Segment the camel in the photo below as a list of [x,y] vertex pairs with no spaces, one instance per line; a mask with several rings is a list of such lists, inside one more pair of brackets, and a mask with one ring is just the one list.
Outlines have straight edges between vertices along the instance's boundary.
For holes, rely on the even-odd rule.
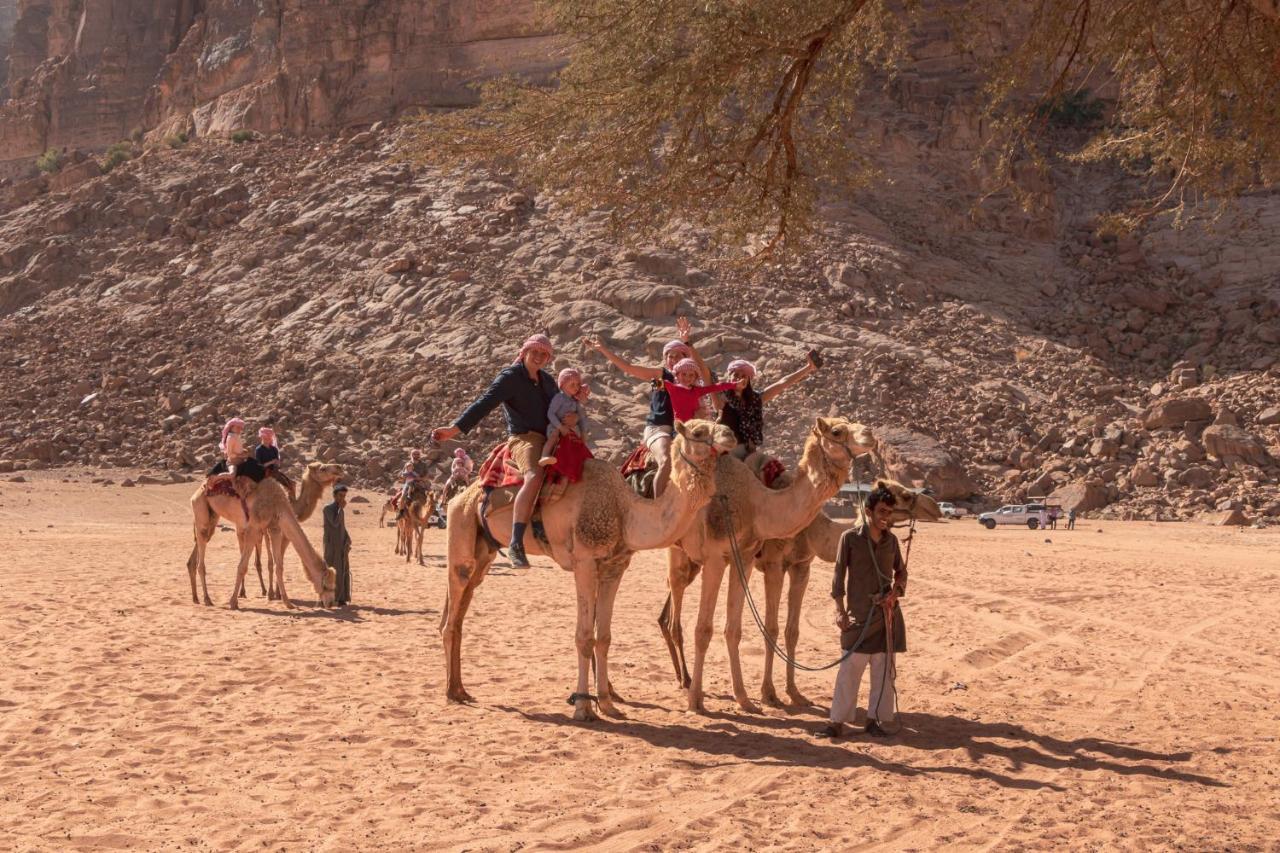
[[436,493],[432,490],[415,488],[410,491],[404,510],[397,519],[397,541],[395,554],[404,554],[406,563],[412,559],[415,553],[419,565],[423,564],[422,543],[428,519],[436,502]]
[[[205,584],[205,556],[208,543],[216,529],[218,519],[223,518],[235,526],[238,543],[243,551],[248,523],[241,500],[235,495],[206,495],[206,485],[202,483],[191,498],[193,518],[194,546],[188,561],[188,570],[191,586],[193,603],[201,603],[197,593],[196,578],[198,573],[203,595],[203,605],[212,606]],[[290,508],[297,521],[305,521],[312,515],[325,490],[341,477],[342,467],[337,465],[314,462],[308,465],[303,476],[297,500],[291,503]],[[273,547],[269,547],[269,572],[272,576],[270,592],[263,584],[263,594],[273,600],[283,596],[283,564],[273,561],[277,550]],[[276,529],[268,529],[269,542],[278,538],[283,544],[289,540],[278,537]],[[243,598],[243,575],[236,591]],[[284,548],[282,543],[278,552],[282,558]],[[261,569],[259,565],[259,580],[262,585]]]
[[[829,563],[835,562],[840,539],[844,532],[865,520],[865,511],[860,507],[856,518],[846,522],[835,521],[820,512],[806,528],[792,538],[765,541],[755,559],[756,565],[762,571],[766,596],[765,625],[769,636],[765,643],[765,663],[761,691],[762,701],[773,706],[781,704],[774,689],[772,675],[783,579],[787,579],[788,608],[785,640],[787,659],[786,688],[789,699],[796,705],[812,704],[796,686],[794,659],[799,634],[801,606],[808,583],[810,568],[815,557]],[[914,518],[935,521],[941,518],[941,511],[932,496],[913,491],[899,483],[881,478],[872,484],[872,489],[883,483],[897,499],[894,509],[894,524]],[[686,676],[677,668],[677,680]]]
[[[635,551],[668,547],[681,538],[713,496],[716,458],[737,445],[729,428],[706,421],[694,420],[677,424],[672,449],[672,483],[657,500],[638,497],[627,485],[618,470],[602,460],[587,460],[580,480],[567,486],[562,496],[543,507],[541,519],[548,542],[527,536],[527,554],[544,554],[574,574],[577,597],[577,626],[575,636],[578,659],[578,680],[572,699],[575,720],[597,720],[588,691],[588,668],[595,663],[597,702],[604,713],[619,717],[608,675],[612,612],[620,581]],[[447,672],[447,698],[458,703],[474,701],[462,686],[461,659],[462,627],[466,612],[497,551],[484,536],[481,523],[483,488],[476,480],[451,501],[448,513],[448,591],[440,624]],[[512,502],[488,512],[489,531],[504,545],[511,535]]]
[[[685,670],[680,610],[684,591],[701,569],[702,581],[695,641],[695,662],[686,693],[689,711],[703,712],[703,669],[721,582],[727,565],[732,561],[731,531],[744,563],[744,573],[750,573],[750,560],[766,540],[791,538],[811,523],[822,505],[836,493],[854,457],[875,449],[875,438],[866,426],[837,417],[818,418],[807,437],[793,482],[781,489],[767,489],[747,464],[733,457],[719,458],[716,471],[716,497],[702,512],[700,518],[668,553],[669,595],[658,620],[678,674]],[[735,698],[743,709],[754,714],[759,710],[747,697],[738,656],[745,591],[737,570],[729,572],[725,631]]]

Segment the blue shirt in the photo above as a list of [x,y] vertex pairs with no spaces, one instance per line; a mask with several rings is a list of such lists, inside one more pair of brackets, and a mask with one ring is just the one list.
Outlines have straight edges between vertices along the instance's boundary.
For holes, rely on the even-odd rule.
[[504,408],[508,434],[513,435],[529,432],[545,433],[549,422],[547,414],[550,402],[559,391],[554,380],[546,371],[539,370],[537,380],[531,379],[523,363],[512,365],[501,371],[486,392],[460,415],[453,425],[466,434],[501,403]]
[[674,426],[674,411],[670,397],[663,383],[667,381],[675,383],[675,376],[663,366],[661,370],[661,380],[653,380],[654,389],[650,399],[650,412],[646,419],[646,424],[654,426]]

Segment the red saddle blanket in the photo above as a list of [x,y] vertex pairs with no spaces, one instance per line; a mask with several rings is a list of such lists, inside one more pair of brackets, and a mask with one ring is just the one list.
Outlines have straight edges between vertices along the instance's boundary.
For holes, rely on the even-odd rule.
[[621,473],[624,478],[635,472],[642,472],[648,467],[649,457],[648,447],[642,444],[636,448],[623,464],[621,468]]
[[581,480],[584,465],[587,460],[593,458],[593,454],[577,433],[570,432],[561,437],[554,449],[554,455],[557,461],[548,468],[548,477],[557,476],[572,484]]
[[218,479],[206,487],[206,495],[211,496],[225,496],[238,497],[234,487],[234,480],[230,477]]

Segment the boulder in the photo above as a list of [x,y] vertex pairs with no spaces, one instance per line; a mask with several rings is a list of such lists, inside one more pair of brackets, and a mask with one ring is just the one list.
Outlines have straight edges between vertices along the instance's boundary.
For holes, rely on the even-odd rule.
[[1207,421],[1213,417],[1212,409],[1207,401],[1199,397],[1176,397],[1157,401],[1147,408],[1142,415],[1143,426],[1147,429],[1154,429],[1182,425],[1189,421]]
[[1050,495],[1050,500],[1061,505],[1065,512],[1075,511],[1081,513],[1105,507],[1110,501],[1107,487],[1097,481],[1077,480],[1058,489]]
[[942,500],[966,498],[976,491],[976,485],[954,455],[934,438],[900,427],[879,427],[874,431],[879,441],[878,452],[888,476],[912,487],[930,487],[935,498]]
[[1150,466],[1140,463],[1133,466],[1130,473],[1130,481],[1135,485],[1141,487],[1153,487],[1159,484],[1159,478],[1156,472]]
[[1259,424],[1264,425],[1280,425],[1280,406],[1270,406],[1259,413],[1256,419]]
[[1265,445],[1257,438],[1238,426],[1228,423],[1222,423],[1208,426],[1201,435],[1201,441],[1209,456],[1226,464],[1242,463],[1264,467],[1269,461]]
[[1221,513],[1214,523],[1217,526],[1248,526],[1251,522],[1242,509],[1237,507]]
[[597,295],[599,299],[617,310],[625,316],[641,319],[652,319],[668,317],[674,314],[683,299],[683,291],[678,288],[667,285],[650,285],[616,281],[602,287]]
[[1203,466],[1190,466],[1176,475],[1175,480],[1182,485],[1194,488],[1205,488],[1212,484],[1214,478],[1211,470]]

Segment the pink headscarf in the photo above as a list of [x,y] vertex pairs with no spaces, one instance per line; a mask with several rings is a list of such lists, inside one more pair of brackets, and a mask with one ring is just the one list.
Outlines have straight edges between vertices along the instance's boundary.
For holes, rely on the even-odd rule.
[[263,427],[258,430],[258,435],[260,442],[268,446],[275,446],[275,435],[274,430],[270,427]]
[[461,459],[467,458],[466,450],[460,447],[455,449],[454,454],[456,458]]
[[692,349],[687,344],[680,340],[674,339],[665,344],[663,348],[663,360],[673,351],[678,351],[682,352],[687,356],[692,356]]
[[528,352],[534,349],[542,349],[547,353],[548,357],[552,356],[554,352],[552,344],[548,337],[542,334],[533,334],[522,345],[517,356],[511,364],[518,364],[522,362]]
[[564,368],[559,373],[557,379],[557,385],[563,390],[565,384],[568,380],[577,378],[581,383],[582,377],[581,372],[575,368]]
[[743,359],[735,359],[728,364],[726,370],[726,374],[731,374],[736,371],[740,371],[746,375],[749,380],[755,378],[756,374],[756,369],[753,364]]
[[692,358],[684,358],[675,364],[671,372],[678,377],[681,372],[685,370],[692,370],[700,373],[698,365]]
[[233,417],[226,422],[222,431],[219,447],[225,454],[226,448],[226,444],[227,438],[233,428],[238,427],[242,429],[245,425],[245,421],[238,417]]

